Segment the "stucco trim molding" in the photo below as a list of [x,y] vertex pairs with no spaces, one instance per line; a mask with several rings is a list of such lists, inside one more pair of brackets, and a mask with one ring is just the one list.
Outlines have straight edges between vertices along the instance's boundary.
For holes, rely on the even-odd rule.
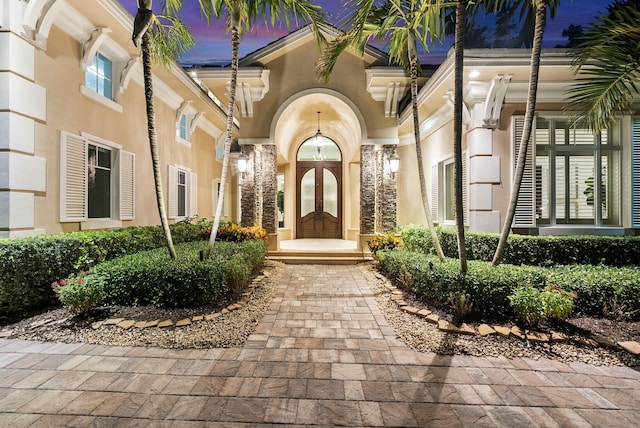
[[364,117],[355,103],[343,94],[337,91],[331,89],[320,87],[314,87],[298,92],[285,100],[280,106],[274,115],[272,119],[270,130],[270,136],[272,140],[275,138],[275,133],[277,125],[283,113],[287,108],[291,104],[298,99],[309,95],[318,94],[324,94],[332,96],[342,101],[352,110],[356,117],[360,126],[361,132],[361,136],[360,141],[365,142],[367,139],[367,129]]

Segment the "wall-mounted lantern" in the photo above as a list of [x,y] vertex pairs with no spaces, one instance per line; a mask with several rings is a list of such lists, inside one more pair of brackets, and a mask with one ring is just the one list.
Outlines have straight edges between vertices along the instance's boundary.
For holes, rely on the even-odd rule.
[[245,178],[245,174],[247,170],[249,159],[244,153],[241,153],[237,160],[237,165],[240,172],[243,179]]
[[389,165],[389,169],[392,178],[395,178],[395,175],[399,169],[400,158],[394,151],[388,158]]

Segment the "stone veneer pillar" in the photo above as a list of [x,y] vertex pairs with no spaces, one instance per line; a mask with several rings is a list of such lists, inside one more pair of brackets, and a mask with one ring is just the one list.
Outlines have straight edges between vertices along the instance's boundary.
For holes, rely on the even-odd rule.
[[396,152],[396,145],[384,145],[381,151],[382,157],[381,161],[382,167],[382,171],[380,179],[379,204],[378,214],[380,227],[380,232],[385,233],[395,231],[397,227],[397,183],[396,176],[391,174],[388,168],[387,159]]
[[360,192],[360,235],[369,235],[375,233],[376,211],[376,172],[375,151],[373,145],[361,145]]
[[17,1],[3,1],[0,5],[0,168],[0,237],[17,237],[45,233],[44,229],[36,229],[35,206],[36,194],[47,191],[46,174],[46,160],[36,155],[35,133],[36,121],[46,121],[46,90],[35,83],[35,47],[20,36],[24,31],[22,19],[26,3]]
[[261,154],[262,166],[262,172],[261,176],[262,186],[262,227],[270,234],[277,234],[277,206],[276,202],[277,188],[277,154],[275,145],[263,145]]
[[255,170],[253,166],[254,160],[254,146],[243,145],[241,148],[241,152],[247,156],[249,160],[246,172],[244,173],[244,177],[240,176],[241,200],[241,225],[247,227],[252,226],[255,222],[256,195],[255,190]]

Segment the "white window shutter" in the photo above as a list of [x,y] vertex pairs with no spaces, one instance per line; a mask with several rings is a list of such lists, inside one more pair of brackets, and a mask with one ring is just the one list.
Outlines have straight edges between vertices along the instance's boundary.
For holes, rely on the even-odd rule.
[[[528,148],[525,167],[521,185],[513,223],[513,227],[535,227],[535,176],[534,178],[535,141],[533,137],[535,134],[535,119]],[[512,137],[513,159],[513,166],[512,177],[515,177],[515,172],[519,148],[524,128],[524,116],[514,116],[512,119]]]
[[431,212],[433,223],[438,222],[438,188],[439,184],[438,182],[439,170],[439,164],[434,164],[431,169]]
[[190,195],[189,204],[189,211],[188,215],[192,217],[197,215],[197,206],[198,208],[197,201],[198,190],[197,181],[197,174],[192,172],[190,175],[189,188]]
[[177,181],[178,175],[178,170],[175,166],[169,165],[168,170],[168,219],[174,219],[178,217],[178,185]]
[[640,117],[635,117],[632,121],[631,156],[631,219],[632,227],[636,228],[640,227]]
[[132,153],[120,150],[119,155],[119,220],[133,220],[135,216],[135,155]]
[[80,136],[61,131],[60,148],[60,222],[78,222],[87,220],[88,212],[87,191],[87,141]]

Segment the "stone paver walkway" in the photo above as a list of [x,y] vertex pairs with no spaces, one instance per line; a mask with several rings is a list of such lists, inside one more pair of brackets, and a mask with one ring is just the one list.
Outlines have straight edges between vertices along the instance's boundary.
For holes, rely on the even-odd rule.
[[394,332],[381,313],[361,271],[357,266],[287,266],[271,308],[243,348],[196,350],[175,350],[71,344],[38,343],[15,340],[0,340],[0,427],[165,426],[169,427],[295,425],[342,426],[443,426],[530,427],[585,426],[620,427],[640,426],[640,372],[626,367],[603,367],[543,360],[443,356],[412,351],[395,338]]

